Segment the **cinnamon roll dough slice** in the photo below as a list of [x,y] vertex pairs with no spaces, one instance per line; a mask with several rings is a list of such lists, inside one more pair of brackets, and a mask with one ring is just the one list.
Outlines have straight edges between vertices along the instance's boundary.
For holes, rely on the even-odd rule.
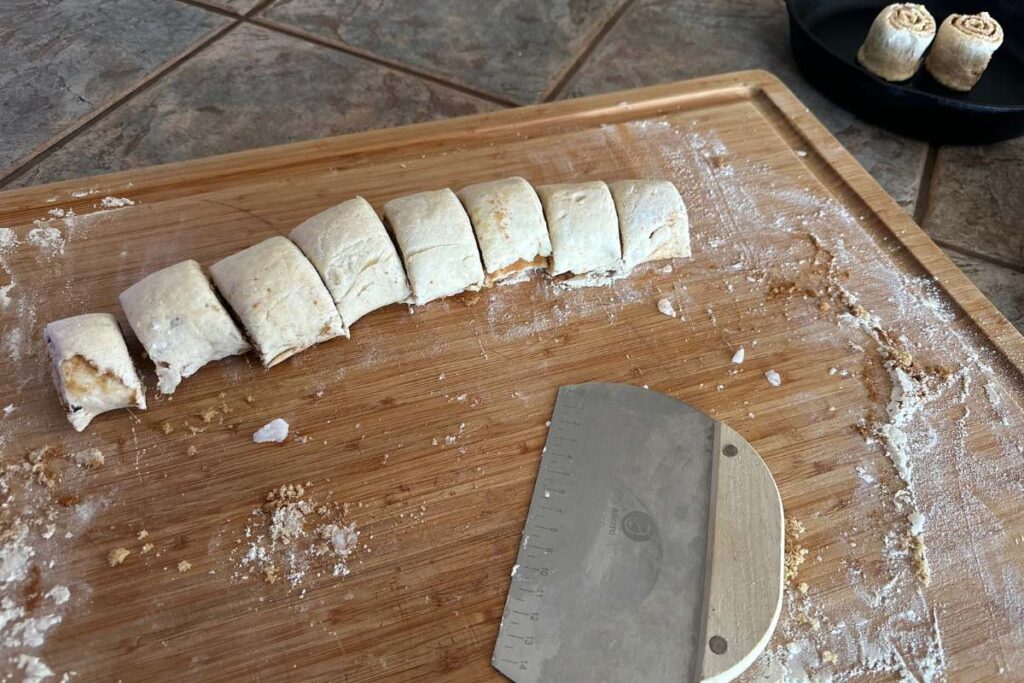
[[343,335],[348,336],[350,326],[369,312],[391,304],[406,301],[411,294],[400,258],[383,224],[369,203],[363,197],[356,197],[315,215],[294,229],[290,236],[318,271],[334,300],[344,328]]
[[218,298],[199,264],[193,260],[186,260],[151,274],[122,292],[119,298],[129,324],[156,367],[159,392],[171,395],[182,379],[189,377],[206,364],[230,356],[246,353],[250,346]]
[[678,190],[674,184],[667,181],[645,180],[624,180],[608,183],[618,216],[622,247],[623,270],[627,273],[639,264],[650,261],[681,257],[689,257],[691,253],[687,210]]
[[876,17],[863,44],[857,52],[858,61],[868,70],[883,79],[896,82],[910,79],[919,69],[925,52],[936,35],[936,25],[933,17],[923,5],[910,3],[900,3],[887,6]]
[[460,293],[466,290],[477,291],[484,283],[484,273],[469,217],[454,193],[448,188],[400,197],[385,204],[383,210],[403,258],[412,294],[411,303],[420,304]]
[[123,335],[113,315],[104,313],[86,314],[51,322],[44,329],[44,338],[51,359],[55,386],[70,423],[78,431],[84,430],[94,417],[108,411],[129,407],[146,408],[145,391],[131,359]]
[[486,283],[491,284],[532,269],[544,267],[551,252],[551,245],[541,203],[534,188],[522,177],[512,177],[504,179],[476,184],[464,188],[457,193],[471,220],[481,252],[486,273]]
[[945,19],[939,29],[934,45],[925,62],[927,70],[937,81],[954,90],[965,92],[970,91],[979,81],[995,52],[1002,44],[1004,36],[1001,25],[985,11],[975,15],[952,14]]
[[607,185],[600,181],[582,183],[545,185],[536,188],[543,206],[552,245],[552,256],[549,268],[550,275],[569,273],[574,275],[599,274],[620,270],[622,256],[618,222],[614,201]]
[[297,247],[285,237],[276,236],[222,259],[211,266],[210,271],[215,284],[245,328],[264,365],[271,367],[315,344],[342,334],[342,323],[336,307],[316,270]]

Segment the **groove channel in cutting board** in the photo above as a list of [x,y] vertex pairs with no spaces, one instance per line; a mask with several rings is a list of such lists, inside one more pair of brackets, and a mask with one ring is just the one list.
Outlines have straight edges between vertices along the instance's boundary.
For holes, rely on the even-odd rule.
[[[34,567],[13,597],[31,602],[31,614],[60,616],[39,648],[21,647],[59,673],[76,670],[83,680],[189,677],[205,680],[305,677],[338,680],[495,680],[489,660],[557,386],[593,380],[647,385],[703,409],[738,430],[763,456],[779,484],[787,514],[802,523],[806,559],[788,591],[778,634],[752,672],[898,676],[902,666],[920,678],[985,676],[1022,667],[1024,528],[1020,484],[1022,339],[779,82],[762,72],[743,73],[388,131],[362,134],[0,194],[0,288],[12,283],[0,315],[4,364],[0,404],[14,407],[0,422],[0,440],[12,504],[5,524],[56,509],[50,540],[29,525]],[[391,306],[356,323],[350,339],[325,343],[267,372],[250,359],[233,359],[204,369],[146,412],[105,414],[80,436],[68,428],[52,390],[40,333],[45,321],[85,311],[118,311],[117,294],[146,274],[186,257],[207,265],[358,193],[379,207],[397,195],[512,175],[538,183],[643,177],[675,180],[690,208],[694,258],[645,267],[609,288],[562,291],[540,280],[469,294],[415,309]],[[266,582],[239,562],[253,541],[244,537],[267,493],[283,484],[308,482],[307,497],[337,506],[336,516],[361,534],[344,578],[317,566],[296,581]],[[880,354],[888,344],[908,351],[921,371],[920,395],[888,415],[893,375]],[[920,583],[906,541],[910,509],[922,511],[931,585]],[[251,433],[276,416],[291,422],[293,436],[282,446],[252,444]],[[22,466],[27,452],[51,445],[52,490]],[[892,462],[894,427],[908,437],[914,469],[901,480]],[[105,454],[105,464],[85,471],[64,456],[93,445]],[[32,597],[57,585],[69,587],[67,604]],[[108,566],[107,554],[120,546],[133,551],[120,566]],[[104,196],[130,198],[135,205],[106,210]],[[681,319],[658,313],[660,298],[670,298]],[[781,387],[767,383],[769,369],[781,375]],[[852,294],[865,315],[853,316]],[[730,363],[740,345],[746,360]]]

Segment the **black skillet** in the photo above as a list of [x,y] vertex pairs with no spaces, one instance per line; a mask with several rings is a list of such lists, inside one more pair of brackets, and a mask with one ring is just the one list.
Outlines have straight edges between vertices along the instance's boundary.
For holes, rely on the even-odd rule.
[[787,0],[792,50],[800,69],[811,83],[831,99],[862,118],[904,135],[940,143],[965,144],[983,144],[1024,135],[1024,0],[927,0],[922,2],[939,24],[951,13],[974,13],[987,10],[1004,28],[1004,40],[978,84],[970,93],[959,93],[946,88],[933,79],[923,66],[914,78],[901,83],[890,83],[871,74],[856,62],[856,53],[878,12],[889,3],[869,0]]

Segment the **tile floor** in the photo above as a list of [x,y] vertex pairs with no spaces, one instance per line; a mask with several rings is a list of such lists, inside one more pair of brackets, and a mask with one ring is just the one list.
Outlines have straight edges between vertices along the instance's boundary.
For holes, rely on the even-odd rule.
[[1024,327],[1024,139],[985,147],[935,148],[867,125],[826,100],[802,80],[790,56],[783,0],[416,0],[5,0],[0,5],[0,134],[0,189],[16,187],[269,145],[749,68],[766,68],[781,77],[1020,330]]

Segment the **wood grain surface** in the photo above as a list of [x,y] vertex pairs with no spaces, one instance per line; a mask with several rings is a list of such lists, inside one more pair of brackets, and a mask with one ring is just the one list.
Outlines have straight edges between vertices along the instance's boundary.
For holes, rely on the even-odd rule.
[[[706,622],[702,639],[703,655],[700,681],[719,683],[730,681],[745,670],[763,650],[772,634],[781,610],[783,578],[784,525],[782,508],[778,490],[766,465],[750,445],[738,433],[719,422],[716,426],[713,451],[715,459],[715,488],[713,526],[709,544],[712,559],[707,584]],[[711,647],[716,638],[719,644]]]
[[[35,557],[41,589],[63,582],[73,595],[39,653],[55,672],[77,671],[81,680],[496,680],[489,662],[557,386],[593,380],[649,385],[723,419],[757,449],[777,480],[786,514],[804,520],[807,594],[788,589],[778,632],[751,676],[785,656],[785,643],[803,639],[818,668],[896,679],[900,660],[917,676],[941,628],[942,673],[954,680],[982,678],[1024,666],[1019,595],[1024,559],[1020,453],[1023,339],[779,81],[762,71],[741,73],[459,119],[272,148],[0,194],[0,226],[12,227],[18,241],[1,252],[0,286],[13,283],[0,319],[4,357],[0,404],[15,407],[0,423],[4,463],[20,463],[30,449],[49,443],[58,455],[95,445],[107,456],[102,468],[65,471],[50,493],[58,499],[57,538]],[[66,423],[51,385],[40,330],[50,320],[88,311],[119,313],[116,295],[146,274],[187,257],[208,265],[359,193],[376,206],[407,193],[514,175],[539,183],[644,177],[675,180],[690,208],[694,258],[645,267],[609,288],[561,291],[540,280],[468,294],[417,308],[389,307],[358,321],[349,340],[334,339],[267,371],[249,356],[215,364],[182,383],[172,400],[153,396],[154,374],[143,361],[151,409],[102,415],[80,436]],[[344,504],[361,535],[346,578],[311,571],[298,586],[246,577],[238,562],[248,543],[243,531],[269,490],[305,481],[315,502]],[[884,417],[891,385],[877,344],[880,333],[912,350],[916,360],[957,383],[916,417],[928,421],[938,437],[918,450],[912,499],[926,513],[931,585],[924,587],[889,541],[906,530],[906,509],[893,501],[902,485],[882,443],[866,441],[856,427]],[[291,422],[292,438],[282,445],[252,444],[251,432],[277,416]],[[854,294],[878,325],[860,325],[841,309],[839,291]],[[106,554],[119,546],[133,550],[122,565],[110,568]],[[671,298],[682,319],[659,314],[656,301]],[[105,210],[104,196],[131,198],[135,205]],[[13,501],[48,494],[28,481]],[[797,616],[802,608],[824,624],[814,632]],[[155,548],[143,555],[136,534],[145,528]],[[739,345],[747,350],[742,366],[729,362]],[[769,369],[782,375],[779,388],[764,380]],[[54,208],[76,212],[70,220],[49,215]]]

